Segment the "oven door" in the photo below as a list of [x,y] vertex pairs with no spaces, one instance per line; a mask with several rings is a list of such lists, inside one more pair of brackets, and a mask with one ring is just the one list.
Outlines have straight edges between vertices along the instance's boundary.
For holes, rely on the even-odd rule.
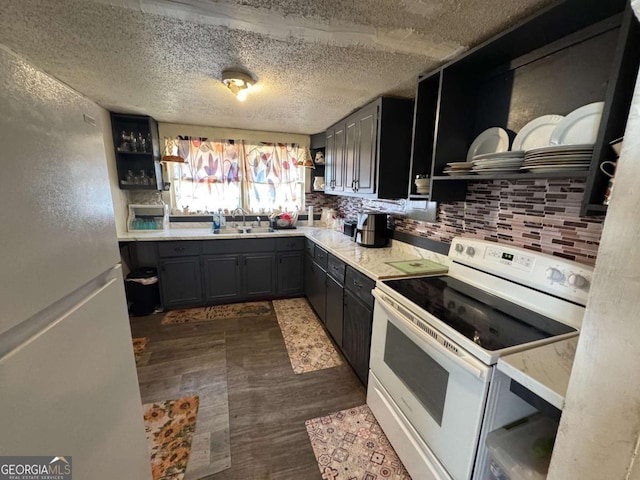
[[408,429],[417,433],[453,479],[457,480],[470,479],[472,471],[491,372],[491,367],[480,362],[449,340],[440,335],[433,327],[420,319],[384,294],[374,290],[375,301],[370,365],[371,371],[385,390],[396,407],[412,428]]

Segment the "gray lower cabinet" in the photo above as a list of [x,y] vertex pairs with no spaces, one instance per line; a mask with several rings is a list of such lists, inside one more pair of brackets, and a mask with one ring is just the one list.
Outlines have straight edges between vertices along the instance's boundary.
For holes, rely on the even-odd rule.
[[205,297],[206,302],[231,302],[246,299],[271,297],[275,295],[275,258],[272,252],[245,254],[204,255],[202,261],[204,273]]
[[305,292],[308,299],[313,308],[320,319],[324,324],[326,317],[326,273],[309,255],[305,255]]
[[343,286],[331,277],[328,274],[326,281],[326,317],[325,326],[338,346],[342,349],[343,347]]
[[171,307],[191,305],[197,305],[202,303],[202,283],[200,263],[200,256],[181,256],[183,257],[165,258],[159,260],[159,266],[160,282],[163,304],[166,307]]
[[245,298],[262,298],[273,297],[276,292],[276,282],[275,255],[271,252],[266,253],[246,254],[242,255],[241,269],[242,287],[242,293]]
[[343,353],[362,382],[366,386],[368,382],[368,375],[372,328],[373,314],[373,310],[359,299],[356,295],[346,288],[344,291],[344,309],[343,340],[342,338]]
[[303,251],[292,251],[288,252],[277,252],[277,294],[280,296],[291,296],[303,294],[304,280],[303,265],[304,259],[304,255]]
[[232,254],[226,255],[204,255],[202,258],[202,263],[204,274],[204,280],[205,302],[221,302],[226,301],[231,302],[238,301],[242,298],[241,289],[240,255]]

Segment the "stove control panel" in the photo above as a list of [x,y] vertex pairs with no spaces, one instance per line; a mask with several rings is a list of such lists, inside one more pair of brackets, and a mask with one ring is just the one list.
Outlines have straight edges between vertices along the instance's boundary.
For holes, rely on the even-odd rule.
[[584,305],[586,301],[593,271],[593,267],[550,255],[507,245],[468,238],[457,237],[453,239],[449,253],[449,257],[456,262],[483,271],[571,300]]

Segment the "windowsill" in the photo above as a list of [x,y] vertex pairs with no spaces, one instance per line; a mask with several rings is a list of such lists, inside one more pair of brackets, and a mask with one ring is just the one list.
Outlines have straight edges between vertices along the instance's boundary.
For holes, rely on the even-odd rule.
[[[170,223],[182,224],[189,223],[200,223],[204,222],[211,223],[213,219],[212,215],[193,214],[195,215],[170,215],[169,219]],[[261,221],[267,221],[269,217],[267,214],[248,214],[244,216],[246,222],[256,222],[258,217],[260,217]],[[242,222],[242,215],[237,215],[234,217],[226,214],[225,219],[228,225],[231,222]],[[297,218],[300,220],[308,220],[308,214],[299,213]],[[320,219],[320,214],[314,214],[314,219]]]

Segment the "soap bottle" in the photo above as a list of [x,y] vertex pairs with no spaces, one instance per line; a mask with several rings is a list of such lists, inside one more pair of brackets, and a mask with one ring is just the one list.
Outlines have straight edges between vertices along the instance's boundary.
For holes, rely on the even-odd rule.
[[212,217],[213,223],[213,232],[215,233],[219,233],[220,229],[220,217],[219,213],[214,212]]
[[219,209],[218,211],[220,228],[226,228],[226,220],[224,212],[223,213],[222,209]]

